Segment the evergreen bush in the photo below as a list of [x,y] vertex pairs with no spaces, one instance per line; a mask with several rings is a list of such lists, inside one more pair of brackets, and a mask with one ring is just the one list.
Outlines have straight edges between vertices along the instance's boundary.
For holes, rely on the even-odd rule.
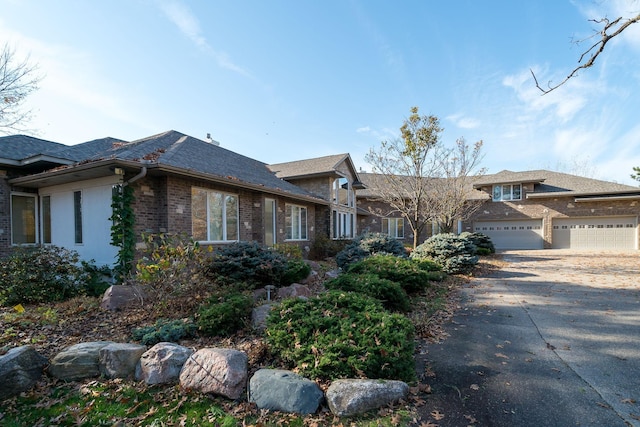
[[134,340],[139,341],[144,345],[152,346],[160,342],[171,342],[178,343],[180,339],[191,337],[196,334],[197,329],[191,320],[182,320],[178,319],[174,320],[158,319],[154,325],[140,328],[136,328],[132,330],[132,336]]
[[377,254],[350,265],[347,270],[349,273],[368,274],[375,274],[382,278],[396,282],[408,293],[414,293],[419,292],[428,287],[430,281],[442,281],[447,276],[441,271],[442,267],[435,262],[426,260],[422,261],[405,258],[384,254]]
[[384,278],[372,273],[361,274],[355,273],[343,273],[336,278],[325,283],[325,287],[330,290],[339,290],[360,293],[374,298],[381,302],[384,307],[390,311],[407,312],[410,310],[410,302],[407,294],[399,284],[391,280]]
[[371,255],[378,254],[389,254],[401,257],[406,257],[406,250],[400,241],[383,233],[375,233],[369,232],[358,236],[340,252],[336,256],[336,262],[339,268],[346,269],[351,264],[359,261]]
[[197,322],[198,328],[203,334],[211,336],[229,336],[244,328],[249,320],[253,305],[253,301],[252,297],[244,293],[232,290],[225,294],[214,295],[204,304],[198,309],[197,318]]
[[330,291],[308,300],[296,299],[284,300],[277,310],[272,310],[267,320],[267,341],[272,353],[296,368],[301,375],[314,379],[332,380],[339,378],[356,378],[360,377],[394,379],[410,382],[415,381],[414,346],[414,329],[412,324],[404,315],[388,313],[376,299],[357,293]]
[[490,237],[482,233],[476,232],[472,233],[468,232],[464,232],[460,234],[460,237],[468,239],[475,245],[477,249],[476,253],[479,255],[486,255],[495,253],[495,247]]
[[432,236],[414,250],[411,254],[411,259],[415,259],[419,260],[428,259],[432,260],[442,265],[443,271],[449,274],[454,274],[467,273],[478,263],[478,258],[475,254],[477,249],[471,240],[452,233],[443,233]]
[[286,269],[281,280],[281,285],[286,286],[295,283],[307,278],[311,272],[311,267],[304,260],[300,259],[289,259],[287,262]]

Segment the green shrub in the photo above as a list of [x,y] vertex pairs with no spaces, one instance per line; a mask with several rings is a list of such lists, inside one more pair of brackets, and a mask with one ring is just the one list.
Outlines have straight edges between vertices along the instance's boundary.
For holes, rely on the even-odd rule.
[[304,260],[300,259],[288,259],[286,269],[281,280],[281,284],[286,286],[290,284],[295,283],[307,278],[311,272],[311,267]]
[[408,293],[413,293],[418,292],[424,289],[428,286],[430,281],[442,281],[446,275],[441,270],[441,266],[431,261],[421,261],[398,257],[391,255],[382,255],[378,254],[364,259],[356,263],[350,265],[347,270],[349,273],[368,274],[375,274],[382,278],[396,282]]
[[393,311],[406,312],[410,310],[410,302],[407,294],[399,284],[395,282],[371,273],[364,274],[348,273],[343,273],[336,278],[325,283],[326,288],[332,290],[339,290],[360,293],[374,298],[381,302],[386,309]]
[[255,242],[238,242],[216,249],[207,269],[208,276],[215,278],[222,277],[240,282],[246,282],[253,285],[253,289],[267,285],[279,285],[287,269],[287,257],[276,250],[261,245]]
[[296,367],[300,374],[315,379],[328,379],[364,377],[373,378],[398,379],[409,382],[415,380],[414,349],[414,327],[404,315],[389,313],[374,299],[361,294],[349,292],[330,291],[308,300],[294,299],[285,300],[277,309],[272,311],[267,320],[267,341],[273,354]]
[[140,328],[136,328],[132,330],[132,336],[134,340],[139,341],[144,345],[151,346],[161,342],[171,342],[178,343],[180,339],[191,337],[195,335],[197,329],[191,320],[182,320],[178,319],[174,320],[158,319],[154,325]]
[[236,291],[232,291],[224,295],[215,295],[211,297],[208,302],[199,307],[197,317],[197,324],[200,331],[204,334],[211,336],[229,336],[245,327],[250,316],[253,305],[252,297],[246,294]]
[[444,272],[451,274],[467,273],[477,264],[478,258],[475,254],[477,249],[470,239],[467,239],[451,233],[443,233],[431,237],[413,251],[410,258],[419,260],[428,259],[432,260],[442,265]]
[[464,232],[460,234],[460,237],[470,240],[477,247],[476,254],[481,255],[487,255],[495,253],[495,247],[489,236],[482,233],[476,232],[472,233],[468,232]]
[[401,257],[406,257],[406,252],[401,242],[394,238],[382,233],[372,233],[368,232],[358,236],[340,252],[336,256],[336,262],[339,268],[345,269],[351,264],[359,261],[371,255],[378,254],[389,254]]
[[98,297],[102,296],[105,292],[112,284],[114,276],[112,270],[107,266],[98,267],[92,263],[84,261],[80,261],[84,270],[87,274],[86,282],[84,286],[85,291],[84,292],[87,296]]
[[329,238],[326,234],[317,233],[315,238],[311,246],[309,254],[309,258],[315,260],[322,260],[335,257],[337,253],[344,249],[347,244],[351,243],[351,240],[346,240],[342,239],[338,240]]
[[63,300],[85,293],[85,287],[90,275],[81,267],[78,252],[55,246],[44,246],[42,247],[17,247],[10,256],[0,261],[0,305],[11,305],[21,303],[37,303]]
[[143,251],[142,256],[136,264],[136,271],[133,279],[138,284],[149,287],[157,293],[159,297],[165,299],[176,296],[182,296],[191,294],[197,286],[206,286],[207,282],[203,274],[206,257],[201,247],[186,234],[172,234],[165,233],[142,235],[146,247]]
[[273,249],[282,254],[289,259],[303,259],[302,251],[300,247],[296,244],[284,243],[279,244],[274,244]]

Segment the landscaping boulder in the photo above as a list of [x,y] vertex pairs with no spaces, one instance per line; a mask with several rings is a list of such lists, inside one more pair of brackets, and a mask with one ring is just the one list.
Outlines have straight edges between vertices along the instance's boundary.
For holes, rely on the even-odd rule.
[[279,299],[292,298],[309,298],[312,294],[310,290],[307,286],[295,283],[288,286],[277,289],[277,296]]
[[118,311],[128,306],[135,305],[141,306],[143,304],[145,295],[143,290],[140,286],[118,285],[112,285],[104,292],[101,304],[101,308],[112,311]]
[[95,342],[87,342],[74,345],[66,348],[53,357],[50,363],[48,370],[49,374],[59,379],[67,381],[82,380],[80,379],[95,377],[100,375],[99,362],[99,350],[114,342],[108,341],[97,341]]
[[0,401],[30,389],[40,380],[43,370],[47,363],[47,359],[38,353],[33,346],[28,345],[10,349],[6,354],[0,356]]
[[261,332],[266,329],[266,320],[270,312],[274,306],[273,302],[253,308],[252,310],[251,319],[251,324],[253,329]]
[[186,361],[194,352],[194,350],[174,343],[166,342],[160,342],[141,355],[136,371],[136,380],[142,380],[149,385],[171,383],[179,381],[180,373]]
[[146,350],[146,346],[129,343],[113,343],[104,347],[99,350],[99,365],[100,373],[107,378],[128,378],[134,376],[136,366],[141,356]]
[[247,371],[248,357],[244,352],[232,349],[212,348],[203,348],[190,356],[185,363],[180,374],[180,384],[183,388],[196,390],[206,393],[221,395],[230,399],[238,399],[242,394],[248,375]]
[[255,402],[258,408],[301,414],[310,414],[316,412],[324,397],[323,393],[316,383],[287,370],[271,369],[260,369],[251,377],[249,388],[249,402]]
[[327,390],[326,397],[328,405],[332,413],[337,416],[351,416],[363,413],[378,408],[386,406],[401,399],[405,398],[408,392],[408,385],[402,381],[373,379],[344,379],[334,381]]

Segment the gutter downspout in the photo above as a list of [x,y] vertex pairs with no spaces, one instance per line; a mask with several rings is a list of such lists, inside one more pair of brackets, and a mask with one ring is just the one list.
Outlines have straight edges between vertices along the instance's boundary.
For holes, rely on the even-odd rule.
[[136,175],[123,183],[123,186],[126,186],[146,176],[147,172],[147,168],[146,166],[142,166],[142,168],[140,172]]

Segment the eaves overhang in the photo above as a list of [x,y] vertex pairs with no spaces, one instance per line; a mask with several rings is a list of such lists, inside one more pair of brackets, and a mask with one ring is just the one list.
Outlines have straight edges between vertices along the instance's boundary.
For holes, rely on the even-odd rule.
[[246,182],[233,177],[224,177],[176,167],[149,162],[144,162],[116,159],[104,159],[90,162],[26,176],[10,179],[9,184],[20,187],[31,188],[39,188],[114,175],[116,168],[121,168],[128,174],[138,174],[142,167],[146,167],[149,175],[173,175],[191,178],[201,179],[206,181],[224,184],[290,198],[328,206],[329,202],[323,199],[289,192],[285,190]]
[[39,164],[49,164],[70,165],[76,162],[75,161],[63,158],[47,155],[41,154],[22,159],[12,159],[0,157],[0,165],[4,165],[8,166],[17,167],[33,166]]

